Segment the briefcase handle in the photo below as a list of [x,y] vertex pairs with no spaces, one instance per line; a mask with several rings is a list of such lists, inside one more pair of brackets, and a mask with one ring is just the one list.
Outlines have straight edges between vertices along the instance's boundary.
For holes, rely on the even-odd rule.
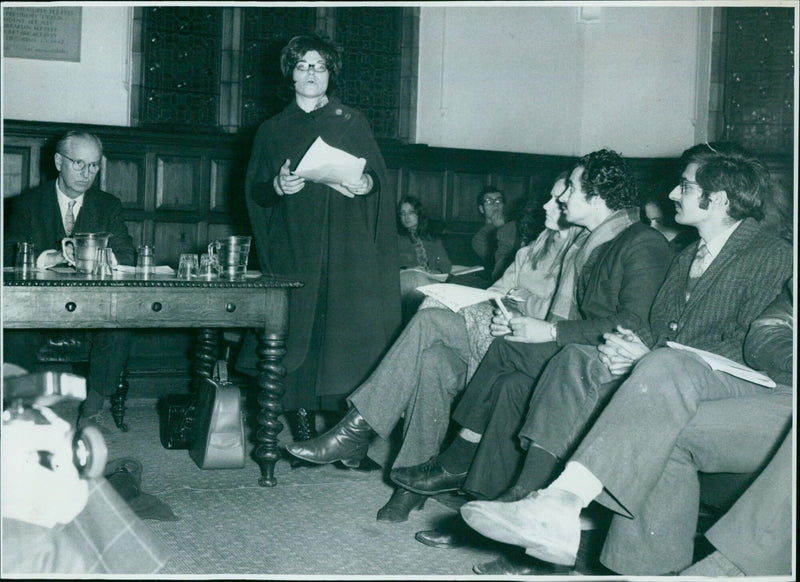
[[215,364],[213,371],[213,378],[221,383],[225,383],[228,382],[228,378],[227,361],[220,358]]

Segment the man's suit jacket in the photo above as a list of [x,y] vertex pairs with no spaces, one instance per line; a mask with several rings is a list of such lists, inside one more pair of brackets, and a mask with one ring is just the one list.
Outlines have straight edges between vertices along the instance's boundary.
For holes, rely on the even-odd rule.
[[751,324],[780,292],[793,272],[793,256],[791,244],[761,228],[754,219],[748,218],[743,221],[730,237],[718,255],[697,282],[688,303],[685,298],[689,270],[699,243],[691,244],[674,259],[663,285],[654,300],[650,319],[651,329],[657,347],[669,340],[712,352],[744,364],[743,349],[745,336]]
[[[61,250],[61,240],[66,236],[56,194],[55,181],[49,181],[12,199],[4,237],[4,264],[9,265],[13,264],[16,243],[22,241],[32,242],[37,256],[44,250],[52,249]],[[90,232],[108,232],[113,235],[109,240],[109,244],[120,264],[131,265],[135,264],[135,252],[132,240],[122,218],[122,204],[118,198],[98,188],[94,187],[85,193],[82,206],[78,214],[73,233]]]
[[576,282],[576,295],[582,319],[557,322],[557,341],[560,346],[572,343],[591,345],[597,345],[602,342],[602,333],[614,331],[617,324],[630,329],[644,338],[648,337],[648,317],[652,302],[662,283],[673,256],[670,245],[658,231],[637,221],[620,233],[616,238],[601,245],[592,251]]

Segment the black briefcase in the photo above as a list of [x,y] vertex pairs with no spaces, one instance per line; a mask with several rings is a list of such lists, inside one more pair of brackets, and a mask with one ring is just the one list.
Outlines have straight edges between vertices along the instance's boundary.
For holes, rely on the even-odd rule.
[[197,396],[193,394],[173,394],[162,398],[159,402],[160,438],[162,445],[167,449],[190,449],[193,435]]

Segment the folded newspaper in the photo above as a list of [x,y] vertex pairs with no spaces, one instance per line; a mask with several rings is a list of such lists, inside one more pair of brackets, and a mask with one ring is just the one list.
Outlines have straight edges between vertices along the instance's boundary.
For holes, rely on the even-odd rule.
[[454,312],[470,305],[503,297],[501,293],[494,291],[487,290],[455,284],[443,283],[436,283],[417,287],[420,292],[437,300]]
[[776,383],[766,375],[732,360],[716,354],[674,342],[668,341],[666,343],[668,347],[694,353],[698,355],[715,371],[721,371],[742,379],[761,385],[772,388],[776,387]]
[[340,184],[357,182],[362,176],[366,163],[365,158],[359,158],[347,152],[329,145],[319,136],[312,144],[298,164],[293,173],[311,181],[324,184],[351,198],[354,195]]

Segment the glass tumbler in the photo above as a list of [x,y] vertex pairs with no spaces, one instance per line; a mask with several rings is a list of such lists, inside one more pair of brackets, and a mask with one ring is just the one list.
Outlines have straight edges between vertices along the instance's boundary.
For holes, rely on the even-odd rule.
[[20,272],[25,273],[29,273],[34,271],[36,263],[36,257],[33,243],[27,242],[18,242],[17,244],[15,260],[15,269]]
[[191,279],[197,276],[198,270],[198,254],[185,253],[180,255],[177,277],[180,279]]
[[153,274],[155,269],[154,248],[149,245],[139,245],[136,268],[136,275],[144,277],[148,277]]
[[200,257],[198,277],[202,279],[208,280],[212,279],[216,277],[216,273],[212,262],[210,257],[208,253],[203,253]]
[[108,248],[98,248],[96,252],[96,256],[92,273],[93,275],[101,277],[108,277],[113,275],[112,258],[112,249]]

